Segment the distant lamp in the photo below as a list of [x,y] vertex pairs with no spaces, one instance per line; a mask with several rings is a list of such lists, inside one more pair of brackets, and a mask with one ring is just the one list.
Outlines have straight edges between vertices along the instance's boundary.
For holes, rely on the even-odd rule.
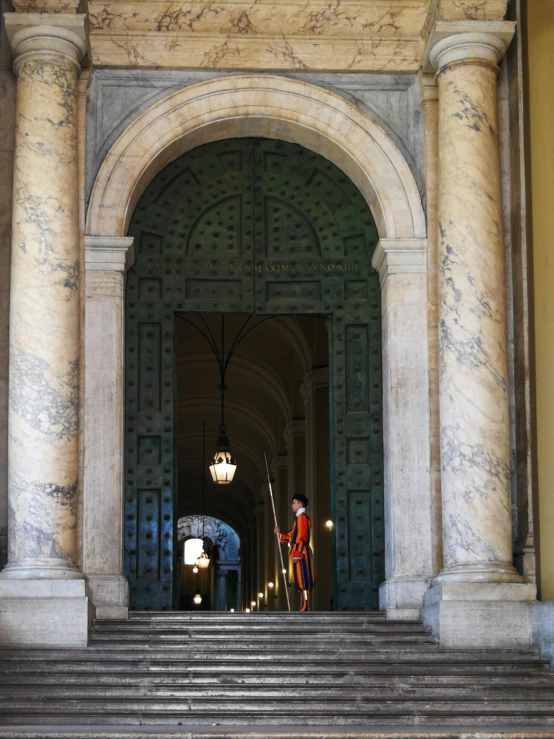
[[287,572],[287,570],[286,569],[282,569],[282,574],[286,574]]
[[254,607],[256,606],[256,601],[251,601],[251,606]]
[[197,567],[196,565],[192,568],[192,572],[195,574],[197,574],[199,571],[198,565]]
[[232,456],[229,447],[229,440],[227,436],[224,422],[220,426],[220,435],[218,436],[215,456],[213,461],[209,468],[210,470],[213,482],[217,484],[228,484],[232,482],[237,468],[237,464],[235,460]]
[[185,541],[184,548],[184,561],[186,565],[195,565],[199,557],[202,552],[204,547],[204,543],[202,539],[198,538],[193,538]]
[[268,588],[272,589],[274,587],[274,583],[273,582],[269,582],[268,584]]
[[209,567],[210,561],[209,555],[204,551],[202,551],[200,555],[196,561],[196,565],[201,569],[205,569]]
[[250,608],[246,608],[245,611],[246,613],[250,613],[250,611],[251,613]]
[[325,526],[330,532],[333,528],[334,524],[332,520],[328,520],[325,522]]
[[230,611],[232,613],[236,612],[235,611],[235,609],[231,608]]
[[264,595],[264,593],[263,592],[259,592],[258,595],[260,599],[263,599]]
[[196,594],[193,599],[194,604],[196,605],[200,605],[202,602],[202,597],[200,594]]

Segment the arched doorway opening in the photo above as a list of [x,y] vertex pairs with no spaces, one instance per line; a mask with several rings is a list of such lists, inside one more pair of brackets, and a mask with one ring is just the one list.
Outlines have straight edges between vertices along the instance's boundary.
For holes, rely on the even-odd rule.
[[[270,139],[244,138],[208,143],[177,158],[154,178],[137,204],[128,233],[135,238],[136,263],[129,273],[126,301],[127,464],[129,479],[126,491],[126,573],[131,583],[131,608],[166,609],[176,606],[174,521],[179,500],[178,460],[180,456],[176,373],[179,336],[175,316],[178,312],[277,315],[281,333],[298,343],[304,360],[303,373],[292,380],[286,426],[290,437],[303,419],[311,439],[304,449],[306,487],[317,485],[317,472],[324,466],[328,471],[333,538],[332,587],[333,607],[341,610],[378,608],[378,588],[384,577],[384,511],[382,444],[380,299],[378,276],[370,264],[377,241],[377,228],[369,207],[353,182],[330,161],[299,145]],[[328,453],[323,457],[317,455],[316,392],[326,371],[327,415]],[[267,440],[275,470],[295,453],[281,432],[279,439]],[[319,358],[316,345],[322,330],[327,342],[326,359]],[[258,409],[262,434],[268,408]],[[293,406],[302,384],[303,408]],[[308,320],[319,322],[323,329],[306,329]],[[255,500],[250,514],[255,517],[261,500]],[[261,455],[251,463],[263,470]],[[185,353],[184,366],[191,364]]]
[[[202,610],[237,611],[244,608],[244,598],[241,592],[241,574],[242,566],[240,537],[230,525],[212,516],[188,515],[178,519],[179,568],[178,601],[178,610],[200,610],[193,602],[194,595],[199,592],[202,596]],[[194,572],[192,567],[184,565],[183,548],[188,539],[199,536],[204,538],[205,548],[212,560],[209,570]]]

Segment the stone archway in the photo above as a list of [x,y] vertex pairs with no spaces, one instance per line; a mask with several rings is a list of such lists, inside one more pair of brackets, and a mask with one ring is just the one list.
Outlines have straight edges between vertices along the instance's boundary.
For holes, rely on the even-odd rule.
[[[87,221],[87,298],[86,381],[91,387],[119,372],[116,390],[100,413],[91,401],[86,410],[86,448],[97,450],[85,476],[84,515],[97,504],[98,489],[110,502],[102,506],[110,526],[121,517],[123,468],[111,476],[108,487],[102,476],[102,454],[107,455],[106,440],[116,432],[116,444],[121,448],[120,428],[123,408],[121,311],[122,307],[122,280],[132,240],[125,236],[133,209],[151,179],[179,155],[206,142],[235,137],[265,137],[298,143],[326,157],[348,175],[364,197],[374,215],[380,238],[372,260],[379,273],[382,293],[385,515],[387,532],[386,579],[381,591],[381,607],[394,610],[399,617],[417,614],[428,579],[432,574],[431,507],[429,485],[429,468],[426,261],[425,222],[420,198],[412,173],[393,141],[371,118],[340,97],[308,83],[276,77],[252,75],[210,81],[191,86],[160,101],[134,121],[113,146],[100,169],[91,196]],[[102,614],[119,613],[127,604],[120,552],[114,553],[113,540],[99,557],[97,546],[88,547],[85,533],[83,562]],[[110,349],[97,328],[99,317],[112,322]],[[106,314],[106,280],[110,285],[112,307],[109,318]],[[418,531],[418,543],[413,543],[414,531]],[[99,341],[104,348],[97,354]]]

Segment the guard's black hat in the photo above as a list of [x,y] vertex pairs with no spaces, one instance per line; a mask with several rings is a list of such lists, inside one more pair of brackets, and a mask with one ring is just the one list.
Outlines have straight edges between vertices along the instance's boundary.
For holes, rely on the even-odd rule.
[[303,504],[302,505],[303,507],[307,507],[309,503],[308,499],[305,495],[301,494],[294,494],[292,498],[293,501],[296,500]]

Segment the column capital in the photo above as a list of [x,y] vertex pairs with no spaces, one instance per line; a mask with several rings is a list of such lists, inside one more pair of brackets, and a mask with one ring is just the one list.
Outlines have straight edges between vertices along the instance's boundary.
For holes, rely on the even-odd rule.
[[376,246],[371,262],[372,266],[379,274],[381,289],[390,275],[398,274],[426,273],[426,261],[427,239],[381,239]]
[[134,237],[100,236],[85,235],[85,271],[106,271],[125,272],[132,267],[134,260]]
[[422,98],[422,107],[427,103],[437,103],[439,95],[438,92],[438,86],[436,81],[435,74],[429,73],[423,73],[421,70],[418,76]]
[[21,63],[27,59],[51,57],[56,57],[72,62],[80,71],[80,63],[86,52],[85,15],[78,14],[4,13],[6,31],[14,56],[14,69],[16,73]]
[[435,69],[440,73],[445,67],[455,63],[482,62],[497,65],[502,59],[510,43],[515,31],[515,22],[507,21],[445,21],[437,23],[429,38],[424,58]]
[[283,439],[287,445],[294,435],[301,435],[305,434],[305,430],[306,426],[305,419],[292,419],[285,428],[283,432]]

